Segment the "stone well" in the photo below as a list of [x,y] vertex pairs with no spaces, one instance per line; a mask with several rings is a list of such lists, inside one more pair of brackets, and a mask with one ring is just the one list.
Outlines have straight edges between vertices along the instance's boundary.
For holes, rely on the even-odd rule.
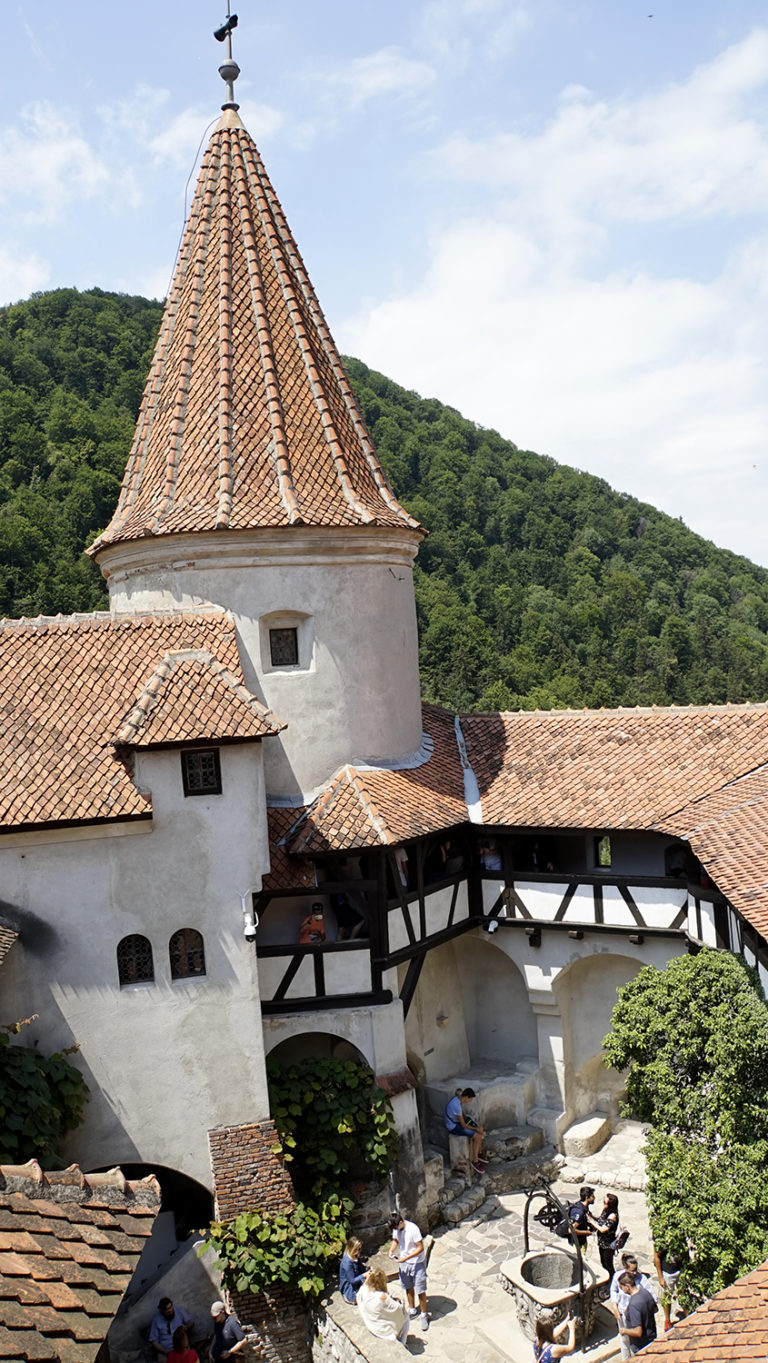
[[599,1299],[604,1296],[609,1276],[602,1265],[593,1266],[583,1261],[583,1305],[579,1300],[579,1280],[577,1254],[555,1245],[507,1260],[500,1268],[500,1280],[505,1289],[514,1297],[520,1326],[528,1339],[534,1340],[537,1319],[556,1326],[571,1312],[584,1322],[585,1340],[591,1335],[595,1322],[595,1308]]

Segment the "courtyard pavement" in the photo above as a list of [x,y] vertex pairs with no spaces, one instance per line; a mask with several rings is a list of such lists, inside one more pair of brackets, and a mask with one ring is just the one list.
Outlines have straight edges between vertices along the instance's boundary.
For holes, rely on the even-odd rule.
[[[457,1226],[437,1229],[429,1265],[429,1304],[432,1320],[429,1331],[424,1335],[414,1321],[407,1349],[414,1355],[430,1356],[452,1363],[532,1363],[533,1347],[517,1326],[514,1301],[497,1280],[501,1263],[523,1252],[523,1215],[526,1195],[523,1191],[499,1195],[501,1209],[494,1219],[478,1224],[470,1218]],[[651,1244],[644,1195],[630,1186],[644,1184],[644,1163],[639,1151],[643,1131],[636,1123],[622,1123],[617,1135],[611,1138],[599,1153],[580,1162],[570,1160],[564,1171],[569,1180],[553,1185],[560,1198],[576,1201],[581,1182],[592,1182],[596,1188],[596,1206],[601,1205],[603,1193],[615,1191],[619,1194],[621,1223],[632,1231],[627,1247],[637,1255],[642,1269],[651,1270]],[[596,1331],[584,1352],[577,1350],[572,1359],[588,1359],[593,1363],[619,1354],[614,1319],[600,1307],[601,1328]],[[530,1245],[564,1244],[530,1218]],[[596,1245],[590,1245],[586,1261],[596,1266],[599,1262]],[[593,1177],[583,1177],[587,1169]]]

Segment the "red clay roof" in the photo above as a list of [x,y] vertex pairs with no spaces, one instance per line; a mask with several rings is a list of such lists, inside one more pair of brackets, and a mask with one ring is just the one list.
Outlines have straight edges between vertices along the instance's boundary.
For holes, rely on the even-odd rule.
[[270,865],[270,872],[263,878],[262,892],[268,893],[299,888],[309,888],[315,886],[316,878],[313,863],[298,856],[291,856],[283,840],[289,830],[301,819],[305,812],[303,807],[270,806],[267,810]]
[[123,745],[147,747],[187,742],[191,732],[198,739],[213,740],[259,738],[277,733],[284,727],[242,684],[238,679],[204,649],[167,653],[158,665],[116,735],[116,742]]
[[310,281],[255,145],[234,111],[226,111],[208,143],[165,311],[116,514],[91,549],[146,535],[310,525],[332,527],[373,525],[420,529],[395,498],[382,471]]
[[755,1363],[756,1359],[762,1363],[768,1355],[768,1262],[756,1269],[716,1295],[662,1337],[643,1350],[643,1358],[665,1359],[670,1363]]
[[90,1363],[97,1355],[129,1283],[160,1208],[160,1188],[153,1176],[135,1183],[126,1180],[119,1169],[97,1175],[84,1175],[76,1165],[60,1173],[43,1173],[35,1160],[23,1166],[0,1166],[0,1358],[41,1363]]
[[[101,612],[90,616],[0,623],[0,827],[5,832],[28,825],[145,817],[152,811],[149,797],[136,789],[128,756],[115,747],[115,742],[192,742],[204,739],[254,738],[277,730],[273,720],[243,689],[234,624],[224,612],[205,615],[112,616]],[[166,660],[192,649],[188,662]],[[157,680],[167,667],[166,686]]]
[[425,760],[412,768],[390,769],[346,766],[337,773],[305,813],[299,824],[287,838],[288,847],[293,854],[313,855],[380,844],[392,845],[465,822],[468,816],[464,793],[464,775],[456,741],[454,716],[426,705],[423,712],[428,754]]
[[651,829],[681,809],[768,761],[768,705],[688,707],[645,710],[524,712],[511,714],[463,716],[461,721],[470,761],[479,781],[484,822],[498,825]]

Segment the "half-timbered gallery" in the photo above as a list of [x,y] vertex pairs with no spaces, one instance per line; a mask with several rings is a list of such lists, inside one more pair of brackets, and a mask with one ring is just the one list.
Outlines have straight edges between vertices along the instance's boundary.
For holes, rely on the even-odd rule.
[[92,1097],[70,1153],[84,1169],[160,1170],[205,1194],[214,1191],[222,1133],[270,1126],[266,1057],[362,1056],[391,1093],[402,1144],[397,1189],[417,1216],[426,1216],[440,1113],[458,1083],[475,1087],[488,1126],[529,1126],[556,1147],[573,1124],[595,1113],[610,1124],[617,1116],[620,1079],[603,1066],[601,1049],[618,988],[640,969],[706,945],[745,952],[768,980],[768,705],[458,716],[420,703],[412,566],[424,531],[400,505],[384,477],[297,247],[257,151],[230,97],[204,156],[115,516],[91,549],[109,583],[110,611],[93,615],[5,622],[0,628],[2,743],[0,870],[4,1017],[36,1017],[28,1038],[46,1050],[77,1044]]

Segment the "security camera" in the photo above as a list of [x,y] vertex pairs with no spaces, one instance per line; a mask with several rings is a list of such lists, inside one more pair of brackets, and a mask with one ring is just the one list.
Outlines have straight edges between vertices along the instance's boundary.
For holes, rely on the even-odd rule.
[[225,20],[223,24],[215,30],[213,35],[216,40],[223,43],[227,36],[238,26],[238,18],[237,14],[233,14]]
[[485,929],[488,934],[492,934],[498,931],[499,925],[497,919],[492,919],[484,925]]

